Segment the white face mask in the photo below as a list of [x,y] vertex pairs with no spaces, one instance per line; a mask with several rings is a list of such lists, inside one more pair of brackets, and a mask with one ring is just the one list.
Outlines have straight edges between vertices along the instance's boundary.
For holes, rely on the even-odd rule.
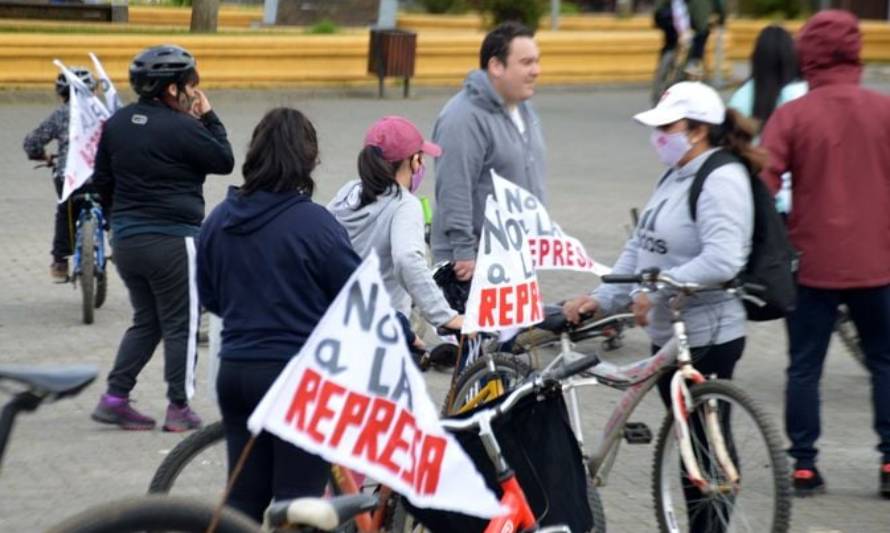
[[661,162],[667,166],[671,167],[675,167],[685,154],[691,150],[692,146],[687,137],[686,132],[665,133],[656,129],[651,133],[650,140]]

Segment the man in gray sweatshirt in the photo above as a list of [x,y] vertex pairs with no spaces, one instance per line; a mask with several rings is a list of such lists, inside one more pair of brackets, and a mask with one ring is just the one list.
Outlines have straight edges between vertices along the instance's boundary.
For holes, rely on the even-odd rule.
[[443,148],[443,155],[436,161],[436,206],[432,225],[431,246],[435,262],[452,261],[459,280],[467,280],[472,277],[486,198],[493,190],[491,170],[531,192],[542,201],[546,202],[545,176],[546,172],[545,147],[538,117],[528,100],[534,94],[536,80],[540,72],[538,48],[533,38],[534,33],[519,23],[511,22],[499,26],[486,35],[480,50],[480,69],[470,72],[465,81],[464,88],[445,105],[434,126],[432,140]]

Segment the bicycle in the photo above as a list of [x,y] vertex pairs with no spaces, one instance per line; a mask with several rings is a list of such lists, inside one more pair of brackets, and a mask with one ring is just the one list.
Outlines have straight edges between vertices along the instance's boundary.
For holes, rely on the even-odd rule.
[[[85,191],[71,195],[68,201],[73,205],[80,205],[77,221],[74,230],[73,270],[67,281],[72,283],[75,289],[79,281],[82,295],[82,319],[85,324],[92,324],[94,320],[94,310],[99,308],[104,304],[107,294],[107,284],[105,242],[105,229],[107,225],[98,194]],[[52,154],[44,161],[33,168],[47,168],[53,171],[56,167],[56,154]]]
[[[594,452],[586,457],[590,474],[598,487],[606,486],[622,437],[630,444],[649,444],[653,434],[645,424],[629,422],[630,417],[643,398],[664,374],[675,367],[671,390],[672,405],[657,435],[652,479],[656,516],[661,531],[680,531],[689,514],[682,480],[688,479],[700,490],[711,511],[725,512],[718,520],[739,530],[780,533],[788,530],[791,504],[789,468],[779,433],[759,406],[741,389],[729,381],[705,378],[694,367],[682,317],[685,299],[699,291],[720,290],[738,294],[743,290],[731,286],[707,287],[695,284],[677,282],[653,270],[636,275],[607,275],[601,279],[606,283],[638,283],[652,290],[673,289],[676,293],[670,301],[675,337],[653,356],[620,367],[604,361],[579,378],[572,378],[565,383],[572,423],[580,448],[585,450],[576,388],[601,384],[624,392],[607,422]],[[573,343],[580,338],[563,316],[541,325],[560,335],[560,351],[544,371],[586,356],[574,351]],[[459,383],[473,393],[491,377],[468,376]],[[753,443],[762,449],[754,453],[739,447]],[[696,510],[703,509],[701,502],[693,502]],[[752,517],[743,513],[750,508],[755,512]],[[679,489],[679,498],[671,493]],[[758,488],[759,477],[765,479]],[[746,424],[738,424],[744,416]],[[694,384],[687,389],[687,380]]]

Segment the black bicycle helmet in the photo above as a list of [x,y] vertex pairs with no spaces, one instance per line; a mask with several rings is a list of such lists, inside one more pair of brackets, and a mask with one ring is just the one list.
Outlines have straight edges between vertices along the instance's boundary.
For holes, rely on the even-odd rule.
[[148,97],[156,97],[171,83],[181,86],[187,78],[196,71],[196,62],[194,58],[187,50],[175,45],[161,45],[146,49],[136,56],[129,67],[129,75],[130,83],[134,91],[141,96]]
[[449,262],[437,267],[434,273],[434,280],[441,290],[446,300],[452,308],[459,313],[464,314],[467,300],[469,295],[471,282],[458,280],[453,268],[453,263]]
[[[91,91],[96,89],[96,81],[90,70],[84,67],[72,67],[68,69],[88,86]],[[64,73],[60,73],[55,83],[55,90],[58,95],[66,99],[69,97],[69,82]]]

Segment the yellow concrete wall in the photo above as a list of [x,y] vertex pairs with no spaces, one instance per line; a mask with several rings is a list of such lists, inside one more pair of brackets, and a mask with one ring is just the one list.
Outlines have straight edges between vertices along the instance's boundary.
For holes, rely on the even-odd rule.
[[[129,6],[129,23],[134,25],[189,26],[191,12],[191,8],[139,6]],[[262,8],[250,7],[224,6],[220,8],[218,22],[220,27],[232,27],[247,28],[262,22]]]

